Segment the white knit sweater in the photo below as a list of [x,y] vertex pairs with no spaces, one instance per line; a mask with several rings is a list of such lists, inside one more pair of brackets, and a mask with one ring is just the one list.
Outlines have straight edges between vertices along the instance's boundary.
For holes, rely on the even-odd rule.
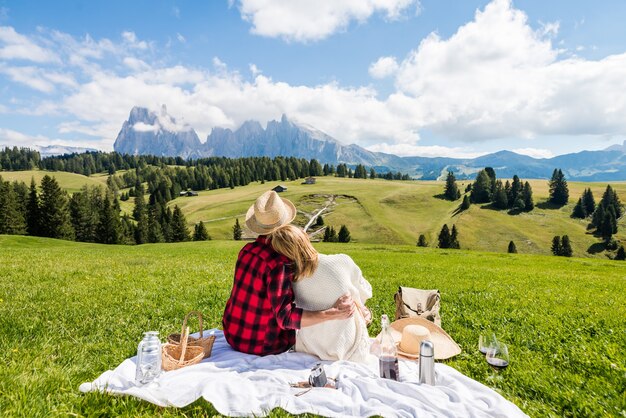
[[[324,310],[332,307],[339,297],[349,292],[354,300],[364,305],[367,299],[372,298],[372,288],[368,281],[363,277],[360,269],[349,256],[344,254],[328,255],[319,254],[319,266],[312,276],[298,279],[293,285],[297,306],[306,310],[315,311]],[[323,360],[347,360],[359,362],[364,362],[369,352],[369,338],[366,324],[361,314],[357,311],[351,318],[344,320],[332,320],[308,327],[303,328],[298,331],[296,339],[296,351],[309,353],[317,356]]]

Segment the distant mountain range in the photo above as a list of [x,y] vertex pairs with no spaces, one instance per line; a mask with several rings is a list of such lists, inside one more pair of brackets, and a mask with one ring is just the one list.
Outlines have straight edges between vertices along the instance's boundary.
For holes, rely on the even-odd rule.
[[626,141],[623,146],[615,145],[600,151],[585,151],[544,159],[538,159],[508,151],[502,151],[470,159],[439,157],[401,157],[390,154],[369,151],[357,145],[344,145],[332,137],[312,127],[290,121],[284,114],[280,121],[269,121],[265,129],[256,121],[247,121],[235,131],[217,127],[212,130],[203,144],[192,127],[177,123],[164,106],[158,114],[145,108],[135,107],[131,110],[129,118],[123,125],[114,144],[114,151],[137,155],[178,156],[185,158],[196,158],[221,156],[233,158],[263,156],[292,156],[309,159],[315,158],[322,163],[336,164],[343,163],[350,165],[362,164],[368,167],[374,167],[378,172],[399,171],[418,179],[431,180],[443,178],[448,170],[453,171],[458,179],[473,178],[478,171],[487,166],[493,167],[499,177],[508,178],[516,174],[522,178],[549,178],[556,167],[562,169],[568,179],[583,181],[603,181],[626,180]]

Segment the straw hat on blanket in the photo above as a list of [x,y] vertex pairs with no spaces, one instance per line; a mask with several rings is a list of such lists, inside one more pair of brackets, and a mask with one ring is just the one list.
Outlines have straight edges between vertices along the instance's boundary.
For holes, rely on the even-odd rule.
[[262,194],[248,210],[246,216],[245,222],[247,227],[252,231],[261,235],[269,234],[281,226],[286,225],[292,222],[296,215],[296,208],[292,202],[284,198],[280,198],[275,191],[269,191]]
[[440,327],[430,321],[420,317],[411,317],[394,321],[390,325],[390,330],[397,347],[398,355],[410,359],[418,359],[421,341],[426,340],[430,340],[434,346],[434,358],[438,360],[447,359],[461,353],[461,349],[455,341]]

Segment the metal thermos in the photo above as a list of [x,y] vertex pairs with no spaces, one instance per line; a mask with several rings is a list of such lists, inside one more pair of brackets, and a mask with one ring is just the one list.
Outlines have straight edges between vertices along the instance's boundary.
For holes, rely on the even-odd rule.
[[420,346],[419,369],[419,382],[422,384],[435,385],[434,356],[434,344],[430,341],[426,340],[421,342]]

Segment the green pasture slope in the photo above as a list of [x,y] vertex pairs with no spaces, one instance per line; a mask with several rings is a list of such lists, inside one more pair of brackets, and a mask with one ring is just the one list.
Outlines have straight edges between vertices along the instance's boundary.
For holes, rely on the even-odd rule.
[[[607,183],[591,183],[569,182],[570,203],[560,208],[546,203],[549,195],[547,180],[531,180],[536,207],[532,212],[515,215],[491,209],[489,205],[472,205],[469,210],[462,212],[457,211],[461,201],[449,202],[438,197],[443,191],[444,182],[426,181],[396,181],[326,177],[318,177],[315,185],[303,185],[302,180],[282,182],[252,183],[247,186],[199,192],[198,197],[179,197],[169,202],[170,206],[178,205],[186,216],[191,231],[195,223],[203,221],[213,239],[232,239],[232,225],[237,217],[243,223],[247,209],[261,193],[281,184],[289,188],[282,195],[294,202],[300,211],[312,213],[323,207],[332,195],[335,199],[330,211],[324,214],[325,223],[339,228],[343,223],[349,228],[353,241],[360,243],[398,244],[414,245],[420,234],[425,234],[430,246],[436,246],[438,234],[443,224],[456,225],[460,232],[459,239],[462,248],[481,251],[506,252],[510,240],[515,241],[519,253],[550,254],[551,240],[556,235],[569,235],[575,256],[606,258],[598,239],[586,231],[588,220],[570,218],[573,207],[585,188],[591,188],[598,203]],[[107,176],[100,173],[89,177],[70,173],[48,172],[57,178],[61,186],[70,192],[78,191],[83,184],[105,185]],[[31,176],[40,179],[46,172],[42,171],[0,172],[4,179],[30,181]],[[618,221],[619,230],[615,238],[626,243],[626,216]],[[622,201],[626,203],[626,182],[611,182]],[[125,213],[132,213],[133,198],[120,204]],[[301,212],[295,222],[304,225],[307,219]],[[459,189],[464,190],[469,181],[458,181]]]
[[[131,398],[79,393],[79,385],[118,365],[125,358],[133,356],[143,331],[157,329],[164,335],[177,330],[183,315],[191,309],[203,310],[207,327],[217,327],[231,286],[234,263],[242,242],[216,241],[134,246],[109,246],[14,236],[0,236],[0,415],[10,417],[91,416],[198,417],[216,414],[211,405],[201,400],[181,410],[157,407]],[[393,294],[398,285],[441,289],[443,326],[463,348],[463,353],[447,363],[451,366],[498,391],[531,416],[626,416],[626,263],[608,260],[418,248],[412,245],[350,244],[315,244],[324,253],[345,252],[353,257],[373,285],[374,296],[369,305],[377,319],[384,313],[394,315]],[[500,373],[491,370],[476,348],[480,330],[491,329],[510,346],[511,365]],[[381,329],[378,320],[369,328],[372,336]],[[273,410],[271,416],[286,416],[283,410]]]
[[[336,204],[329,213],[324,215],[325,224],[337,227],[346,224],[354,241],[361,243],[401,244],[414,245],[420,234],[425,234],[430,246],[436,246],[438,234],[443,224],[456,225],[460,232],[459,239],[462,248],[484,251],[506,252],[509,241],[515,241],[519,253],[550,254],[551,240],[556,235],[570,235],[575,257],[605,256],[594,251],[599,240],[586,231],[588,220],[570,218],[573,207],[585,188],[590,187],[599,202],[607,183],[569,183],[570,203],[558,209],[546,203],[549,195],[547,180],[531,180],[536,207],[532,212],[515,215],[491,209],[489,205],[472,205],[468,211],[458,212],[461,200],[451,202],[438,197],[443,191],[443,182],[425,181],[397,181],[319,177],[316,185],[303,185],[301,181],[286,182],[256,183],[243,187],[200,192],[198,197],[180,197],[169,203],[181,207],[190,225],[203,220],[212,238],[227,239],[232,238],[232,226],[236,217],[244,221],[246,210],[261,193],[279,184],[287,185],[287,190],[280,195],[295,202],[297,208],[310,213],[324,206],[330,194],[336,196]],[[626,183],[611,183],[623,201],[626,202]],[[618,240],[626,240],[626,221],[623,217],[619,222]],[[300,215],[296,222],[304,225],[307,219]],[[458,183],[462,191],[467,181]]]

